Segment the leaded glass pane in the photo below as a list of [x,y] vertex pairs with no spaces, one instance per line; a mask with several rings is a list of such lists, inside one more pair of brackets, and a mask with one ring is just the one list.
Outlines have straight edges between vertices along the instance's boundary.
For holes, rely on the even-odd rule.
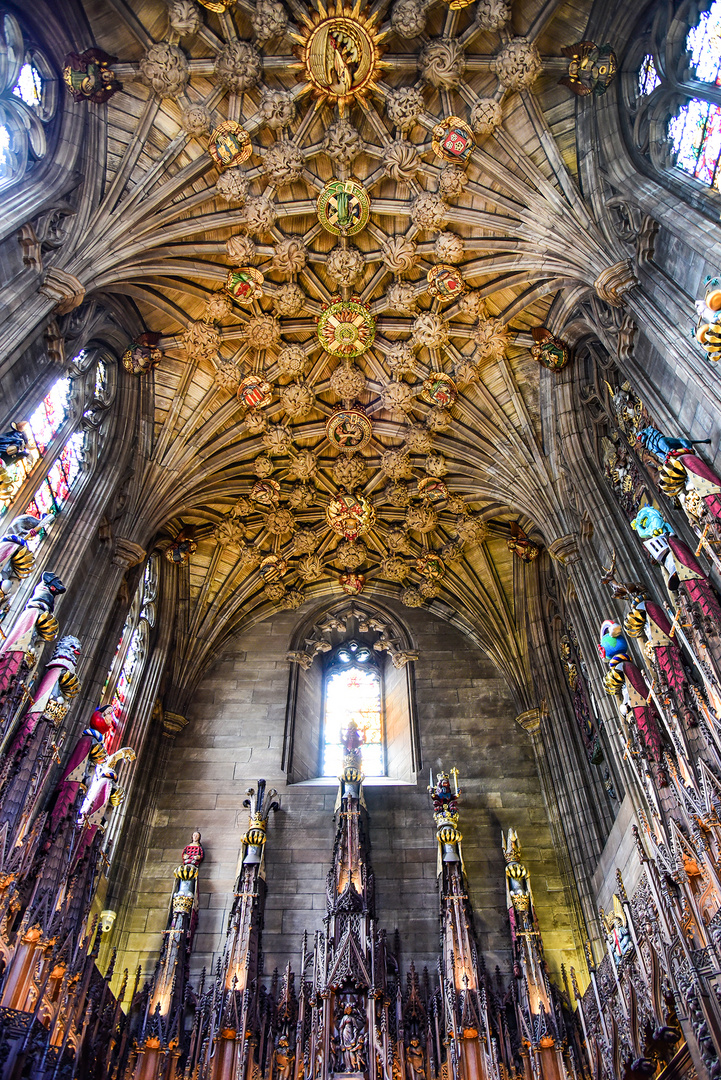
[[648,96],[661,83],[655,65],[652,54],[647,54],[644,58],[638,73],[638,91],[640,96]]
[[368,777],[385,775],[382,732],[380,676],[374,668],[361,668],[354,666],[347,669],[333,671],[327,678],[326,685],[324,731],[323,776],[337,776],[342,766],[343,754],[341,738],[351,721],[355,721],[358,728],[365,736],[365,742],[362,748],[363,771]]
[[698,24],[690,30],[687,36],[686,43],[695,72],[696,78],[701,81],[721,85],[721,0],[715,0],[708,12],[701,15]]
[[692,176],[711,187],[719,188],[718,173],[719,159],[721,155],[721,107],[696,99],[692,99],[680,109],[678,113],[669,123],[669,137],[677,157],[677,165]]

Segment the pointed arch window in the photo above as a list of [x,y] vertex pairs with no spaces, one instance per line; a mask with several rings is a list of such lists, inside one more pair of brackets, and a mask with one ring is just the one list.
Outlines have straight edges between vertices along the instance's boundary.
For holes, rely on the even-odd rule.
[[0,189],[20,180],[35,163],[46,157],[48,150],[47,129],[57,110],[57,78],[44,53],[35,46],[16,18],[9,13],[0,11],[0,46],[4,59],[0,76]]
[[323,736],[321,776],[337,777],[342,767],[343,752],[341,744],[341,735],[353,721],[364,737],[362,753],[363,771],[368,778],[386,776],[386,761],[383,718],[383,687],[381,674],[370,648],[354,640],[342,645],[333,653],[324,678]]
[[137,694],[137,690],[149,653],[151,632],[156,620],[156,607],[158,588],[158,558],[152,555],[148,560],[137,588],[120,637],[114,658],[107,675],[103,691],[102,703],[112,703],[116,724],[116,731],[113,740],[114,747],[121,745],[121,735],[127,724],[127,719]]
[[[112,401],[113,371],[107,360],[95,351],[80,350],[72,360],[67,374],[57,377],[40,403],[28,418],[16,423],[26,439],[27,456],[6,467],[0,488],[0,516],[29,513],[39,517],[60,512],[90,469],[93,448],[96,444],[95,434]],[[37,550],[47,533],[42,531],[28,543],[32,550]]]

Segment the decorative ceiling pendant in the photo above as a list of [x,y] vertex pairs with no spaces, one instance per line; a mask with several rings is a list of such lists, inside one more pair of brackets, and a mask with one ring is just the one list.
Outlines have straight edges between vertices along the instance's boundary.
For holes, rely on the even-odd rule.
[[443,372],[433,372],[422,384],[421,398],[430,405],[446,408],[450,407],[457,399],[457,387],[451,376]]
[[369,531],[375,521],[375,512],[370,502],[361,494],[341,492],[337,495],[332,497],[326,509],[326,520],[332,530],[351,542]]
[[277,481],[270,479],[264,479],[256,482],[251,490],[250,497],[253,501],[261,505],[268,506],[273,506],[279,501],[280,493],[280,486]]
[[288,563],[283,557],[277,554],[270,554],[261,560],[259,567],[259,571],[265,582],[270,582],[279,580],[286,572],[288,568]]
[[317,334],[321,345],[329,354],[350,357],[360,356],[372,345],[375,335],[375,318],[370,312],[368,306],[355,297],[348,300],[336,299],[327,306],[318,320]]
[[361,232],[368,222],[370,213],[370,197],[364,186],[355,181],[332,179],[327,183],[317,199],[317,214],[319,222],[324,229],[334,235],[349,237]]
[[346,594],[351,596],[360,594],[363,590],[366,580],[364,575],[350,572],[339,576],[338,583],[342,589]]
[[565,367],[569,359],[568,347],[564,341],[556,337],[546,327],[533,327],[531,333],[535,344],[531,348],[531,355],[545,367],[553,371],[560,371]]
[[372,425],[370,420],[359,406],[336,410],[328,419],[326,423],[326,435],[330,443],[342,452],[351,453],[361,450],[369,443],[372,435]]
[[240,382],[237,392],[238,400],[245,404],[247,408],[253,410],[258,409],[269,403],[272,397],[272,385],[260,376],[251,374],[247,376]]
[[248,305],[262,297],[263,293],[264,275],[254,267],[239,267],[228,271],[225,289],[238,304]]
[[191,526],[182,530],[178,534],[165,552],[165,556],[168,561],[176,565],[184,565],[197,550],[197,542],[195,541],[194,528],[195,527]]
[[132,374],[138,376],[146,374],[158,365],[164,354],[162,350],[157,347],[161,335],[154,333],[145,333],[136,338],[133,344],[123,353],[122,362],[125,369]]
[[360,13],[361,1],[357,0],[351,10],[341,2],[327,7],[319,0],[317,12],[303,13],[304,31],[300,34],[290,34],[299,46],[297,52],[314,97],[324,103],[337,103],[342,116],[346,105],[363,100],[374,88],[381,64],[378,43],[380,36],[375,27],[377,13],[369,17]]
[[252,155],[252,148],[250,136],[246,130],[236,121],[226,120],[213,130],[208,145],[208,151],[215,164],[222,170],[240,165]]
[[448,498],[449,492],[448,488],[444,481],[430,477],[426,477],[418,481],[417,489],[419,497],[426,499],[432,503],[436,504],[444,501]]
[[471,127],[461,118],[454,116],[450,116],[434,127],[432,134],[432,146],[436,155],[443,160],[453,163],[465,163],[475,148],[475,139]]
[[431,296],[438,299],[443,303],[448,302],[462,295],[467,289],[461,272],[454,266],[444,263],[439,263],[430,268],[427,273],[427,281],[428,291]]
[[445,566],[442,558],[437,552],[431,551],[426,551],[416,559],[416,568],[421,575],[431,579],[438,579],[444,575],[445,571]]

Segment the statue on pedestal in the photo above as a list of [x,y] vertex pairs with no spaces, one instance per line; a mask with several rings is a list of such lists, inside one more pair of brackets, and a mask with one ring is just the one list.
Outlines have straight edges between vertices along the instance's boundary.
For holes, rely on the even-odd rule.
[[30,574],[35,562],[34,556],[28,547],[28,541],[42,529],[47,528],[55,519],[55,515],[51,514],[38,518],[28,513],[13,519],[9,524],[7,530],[0,541],[0,619],[4,618],[9,608],[11,599],[18,587],[21,580]]
[[115,721],[112,704],[106,704],[96,709],[72,752],[57,789],[57,797],[50,817],[52,832],[56,831],[62,821],[72,809],[81,786],[86,782],[86,774],[98,764],[107,760],[106,738],[112,735],[115,729]]
[[45,641],[54,640],[58,631],[58,624],[53,614],[55,598],[66,591],[60,579],[53,572],[43,572],[41,581],[35,588],[32,596],[0,644],[0,695],[5,695],[25,660],[29,669],[33,667],[36,659],[33,649],[38,638]]

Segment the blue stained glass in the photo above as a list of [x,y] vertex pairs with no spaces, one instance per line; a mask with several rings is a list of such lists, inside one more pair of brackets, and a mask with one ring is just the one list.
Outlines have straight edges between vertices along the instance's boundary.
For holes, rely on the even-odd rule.
[[709,186],[719,189],[719,159],[721,155],[721,107],[698,99],[692,99],[682,107],[669,124],[669,137],[677,158],[677,165],[689,174]]
[[21,68],[17,82],[13,88],[12,93],[23,101],[28,106],[35,107],[41,104],[42,98],[43,81],[39,71],[32,63],[26,61]]
[[640,96],[649,96],[653,91],[661,82],[656,69],[652,54],[647,54],[644,58],[638,73],[638,91]]
[[696,78],[701,81],[721,85],[721,0],[715,0],[708,12],[701,15],[698,24],[688,32],[686,45],[690,55]]

